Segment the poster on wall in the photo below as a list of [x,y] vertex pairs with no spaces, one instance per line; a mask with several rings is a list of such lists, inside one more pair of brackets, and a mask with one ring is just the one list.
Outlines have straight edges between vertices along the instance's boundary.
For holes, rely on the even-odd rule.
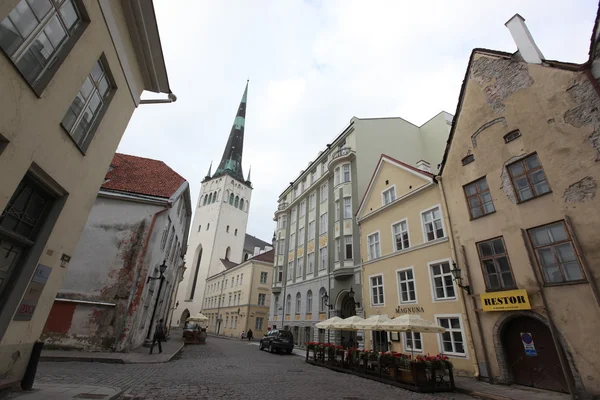
[[20,321],[29,321],[32,317],[38,302],[52,269],[51,267],[39,264],[28,286],[24,296],[17,310],[13,319]]

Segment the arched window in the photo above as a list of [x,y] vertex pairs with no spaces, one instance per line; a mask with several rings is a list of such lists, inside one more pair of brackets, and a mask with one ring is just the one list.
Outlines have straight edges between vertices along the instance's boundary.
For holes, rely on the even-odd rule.
[[234,205],[236,208],[239,207],[239,197],[237,196],[235,197],[235,201]]
[[206,205],[208,200],[208,196],[206,195],[204,195],[203,205]]
[[291,294],[288,294],[286,300],[286,314],[290,314],[291,304]]
[[198,257],[195,271],[190,296],[189,300],[193,300],[194,298],[199,271],[201,261],[203,252],[203,249],[201,243],[198,247],[199,248],[198,253]]
[[232,205],[234,204],[234,195],[232,192],[229,197],[229,204]]
[[215,192],[214,191],[213,196],[212,202],[214,203],[217,199],[217,192]]
[[214,197],[213,199],[214,193],[210,193],[209,198],[209,199],[208,203],[210,204],[214,202]]
[[224,202],[228,202],[229,195],[229,191],[227,190],[225,191]]
[[225,253],[225,259],[228,260],[229,260],[231,250],[232,249],[228,246]]
[[[244,256],[244,261],[247,261],[249,257],[249,253],[246,253]],[[236,231],[237,233],[237,230]]]
[[226,231],[228,234],[229,230],[229,225],[227,225],[226,227]]
[[301,306],[301,294],[298,292],[296,296],[296,314],[300,314]]
[[244,211],[244,200],[243,198],[241,199],[240,200],[239,208],[243,211]]
[[238,229],[235,229],[234,234],[236,237],[237,235]]
[[210,227],[210,223],[208,223],[206,229],[208,231]]
[[319,292],[319,312],[321,313],[325,313],[326,311],[325,298],[326,292],[325,288],[321,288]]
[[309,289],[307,293],[306,308],[306,313],[311,314],[312,312],[312,291],[310,290]]

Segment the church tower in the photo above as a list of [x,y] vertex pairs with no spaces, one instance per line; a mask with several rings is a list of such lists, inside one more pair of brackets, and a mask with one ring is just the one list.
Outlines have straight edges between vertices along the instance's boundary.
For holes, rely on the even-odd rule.
[[248,83],[247,83],[221,160],[213,175],[211,163],[208,173],[201,183],[199,198],[189,237],[189,245],[186,257],[186,269],[178,291],[177,299],[182,306],[181,310],[187,309],[192,316],[202,310],[205,290],[205,280],[209,277],[221,272],[233,265],[242,262],[244,257],[244,247],[252,190],[250,175],[245,180],[242,169],[242,158]]

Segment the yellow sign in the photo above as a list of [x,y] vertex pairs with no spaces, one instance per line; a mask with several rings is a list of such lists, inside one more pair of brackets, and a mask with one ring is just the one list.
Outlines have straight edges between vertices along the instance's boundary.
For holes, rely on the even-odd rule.
[[319,320],[323,321],[326,320],[326,314],[324,313],[319,313]]
[[296,314],[295,316],[295,320],[298,321],[300,320],[300,314]]
[[294,255],[295,255],[294,251],[291,251],[288,256],[288,262],[290,262],[294,260]]
[[514,290],[481,294],[480,297],[483,311],[500,311],[523,310],[531,310],[531,305],[528,296],[527,291],[523,289],[518,290]]
[[297,255],[298,257],[302,257],[304,255],[304,251],[303,247],[299,247],[297,250]]
[[326,233],[319,238],[319,247],[321,248],[326,246],[328,241],[328,238]]
[[308,253],[310,253],[314,251],[314,240],[313,240],[308,243],[308,250],[307,248]]
[[349,232],[351,228],[351,221],[346,220],[345,223],[345,232]]

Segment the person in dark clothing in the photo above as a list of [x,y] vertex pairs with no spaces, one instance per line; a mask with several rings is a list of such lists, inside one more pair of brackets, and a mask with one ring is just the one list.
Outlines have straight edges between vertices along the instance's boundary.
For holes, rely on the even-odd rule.
[[149,354],[152,354],[155,343],[158,343],[159,354],[162,353],[162,348],[161,343],[165,338],[165,333],[163,323],[163,319],[160,319],[157,323],[155,327],[155,330],[152,343]]
[[253,333],[251,329],[249,329],[247,335],[247,337],[249,341],[252,340],[253,336]]

